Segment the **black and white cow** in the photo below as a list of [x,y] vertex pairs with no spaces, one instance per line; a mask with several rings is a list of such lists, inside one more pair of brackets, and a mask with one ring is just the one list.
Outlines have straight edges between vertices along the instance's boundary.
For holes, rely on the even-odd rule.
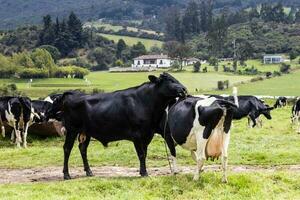
[[[1,121],[0,119],[1,125],[2,135],[5,136],[5,131],[4,124],[2,123],[6,123],[13,128],[12,139],[13,140],[14,140],[14,136],[16,136],[16,141],[17,147],[20,147],[20,145],[22,141],[22,137],[23,134],[23,145],[26,149],[27,143],[26,139],[27,137],[30,119],[33,117],[32,112],[31,101],[29,98],[25,97],[12,97],[8,96],[6,97],[0,97],[0,109]],[[21,136],[21,129],[22,130],[22,134]]]
[[48,96],[43,100],[51,103],[52,103],[58,98],[62,96],[64,94],[53,94]]
[[197,168],[194,176],[194,180],[198,180],[205,160],[209,158],[209,157],[213,159],[218,158],[222,155],[223,182],[227,182],[227,172],[228,148],[230,137],[230,131],[233,114],[233,111],[237,106],[231,102],[213,97],[206,98],[188,97],[186,99],[180,100],[171,107],[168,113],[168,126],[169,130],[164,134],[170,134],[171,138],[175,141],[175,143],[190,151],[193,158],[197,163]]
[[291,119],[293,124],[297,124],[297,131],[300,135],[300,98],[298,97],[295,102],[292,108],[292,114]]
[[30,121],[30,125],[34,124],[35,123],[42,123],[46,121],[46,119],[45,115],[48,110],[51,109],[52,105],[53,104],[47,101],[39,100],[33,100],[31,101],[32,105],[32,112],[34,116],[33,117]]
[[[243,118],[248,117],[248,121],[249,127],[251,122],[252,122],[252,126],[250,127],[255,127],[257,124],[260,115],[264,115],[267,119],[271,120],[272,118],[270,112],[270,111],[274,109],[274,108],[267,105],[261,100],[254,96],[238,96],[238,103],[239,107],[234,109],[233,110],[233,119],[235,120],[239,120]],[[211,95],[211,97],[213,97],[233,102],[235,101],[233,96],[227,96]]]
[[287,98],[285,97],[279,97],[276,101],[275,105],[274,103],[274,108],[278,108],[285,107],[287,104]]
[[64,179],[70,179],[68,164],[69,157],[76,138],[79,133],[79,147],[87,176],[92,176],[92,172],[89,166],[87,158],[87,150],[91,137],[95,138],[105,146],[110,142],[121,140],[128,140],[133,142],[140,162],[140,176],[147,176],[146,164],[147,148],[153,137],[157,126],[170,100],[173,100],[174,98],[186,95],[186,88],[173,77],[167,73],[163,73],[158,78],[152,75],[148,76],[150,81],[139,86],[110,93],[104,93],[92,95],[85,95],[67,92],[61,97],[54,101],[52,109],[46,114],[47,118],[54,118],[57,113],[62,111],[62,115],[63,123],[66,129],[66,138],[64,146]]

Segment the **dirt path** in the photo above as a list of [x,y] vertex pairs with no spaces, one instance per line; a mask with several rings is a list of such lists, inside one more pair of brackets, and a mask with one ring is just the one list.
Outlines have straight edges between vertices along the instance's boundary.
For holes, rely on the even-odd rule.
[[[0,169],[0,184],[11,183],[41,182],[56,181],[62,181],[62,167],[47,167],[45,168],[16,169]],[[139,177],[138,168],[120,167],[115,167],[105,166],[103,167],[92,167],[93,172],[95,176],[100,177]],[[293,171],[300,172],[300,165],[295,165],[269,166],[255,166],[239,165],[237,166],[229,166],[229,170],[236,173],[247,172],[263,172],[286,171]],[[169,167],[163,167],[159,168],[149,168],[148,171],[150,176],[159,176],[170,175],[170,171]],[[70,172],[72,178],[78,178],[85,177],[85,173],[82,167],[71,167]],[[182,174],[193,173],[195,166],[191,166],[187,167],[179,167],[179,173]],[[221,171],[220,165],[209,165],[204,167],[204,171]]]

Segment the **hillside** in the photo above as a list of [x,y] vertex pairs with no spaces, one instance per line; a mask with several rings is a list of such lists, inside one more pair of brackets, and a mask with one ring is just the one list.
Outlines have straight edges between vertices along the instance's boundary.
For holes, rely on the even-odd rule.
[[[27,1],[19,0],[10,1],[4,0],[0,0],[0,29],[11,29],[19,26],[23,26],[29,24],[36,24],[41,22],[41,17],[47,14],[51,14],[53,16],[65,17],[70,11],[76,12],[82,20],[86,21],[90,19],[95,19],[104,18],[120,20],[131,19],[149,19],[149,16],[157,15],[162,13],[161,10],[166,6],[177,5],[181,8],[184,8],[184,6],[189,0],[179,1],[181,0],[130,0],[126,1],[120,0],[64,0],[25,0]],[[214,7],[217,9],[225,7],[225,6],[234,9],[239,9],[259,4],[265,2],[281,2],[289,6],[299,6],[300,4],[299,0],[287,0],[285,1],[277,0],[217,0],[214,3]]]

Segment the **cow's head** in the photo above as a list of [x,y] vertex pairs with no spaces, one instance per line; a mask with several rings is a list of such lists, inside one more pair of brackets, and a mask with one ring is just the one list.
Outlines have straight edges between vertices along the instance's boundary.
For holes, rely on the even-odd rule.
[[187,94],[187,90],[185,86],[184,86],[177,80],[172,76],[169,74],[165,72],[158,77],[151,75],[148,77],[150,81],[151,82],[155,84],[156,84],[157,90],[160,94],[164,96],[173,98],[174,97],[185,97]]
[[258,116],[262,114],[263,115],[268,119],[271,120],[272,118],[270,111],[274,109],[274,107],[271,107],[264,102],[265,101],[259,100],[257,102]]
[[52,107],[52,103],[45,101],[33,101],[32,104],[32,108],[33,122],[36,123],[42,123],[47,121],[46,116],[46,112]]

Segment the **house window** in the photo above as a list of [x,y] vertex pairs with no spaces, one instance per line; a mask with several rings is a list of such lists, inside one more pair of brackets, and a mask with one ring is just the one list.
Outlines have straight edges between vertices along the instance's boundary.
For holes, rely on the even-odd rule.
[[160,63],[158,64],[162,65],[163,64],[163,60],[160,60]]
[[138,61],[137,65],[140,65],[140,61]]

